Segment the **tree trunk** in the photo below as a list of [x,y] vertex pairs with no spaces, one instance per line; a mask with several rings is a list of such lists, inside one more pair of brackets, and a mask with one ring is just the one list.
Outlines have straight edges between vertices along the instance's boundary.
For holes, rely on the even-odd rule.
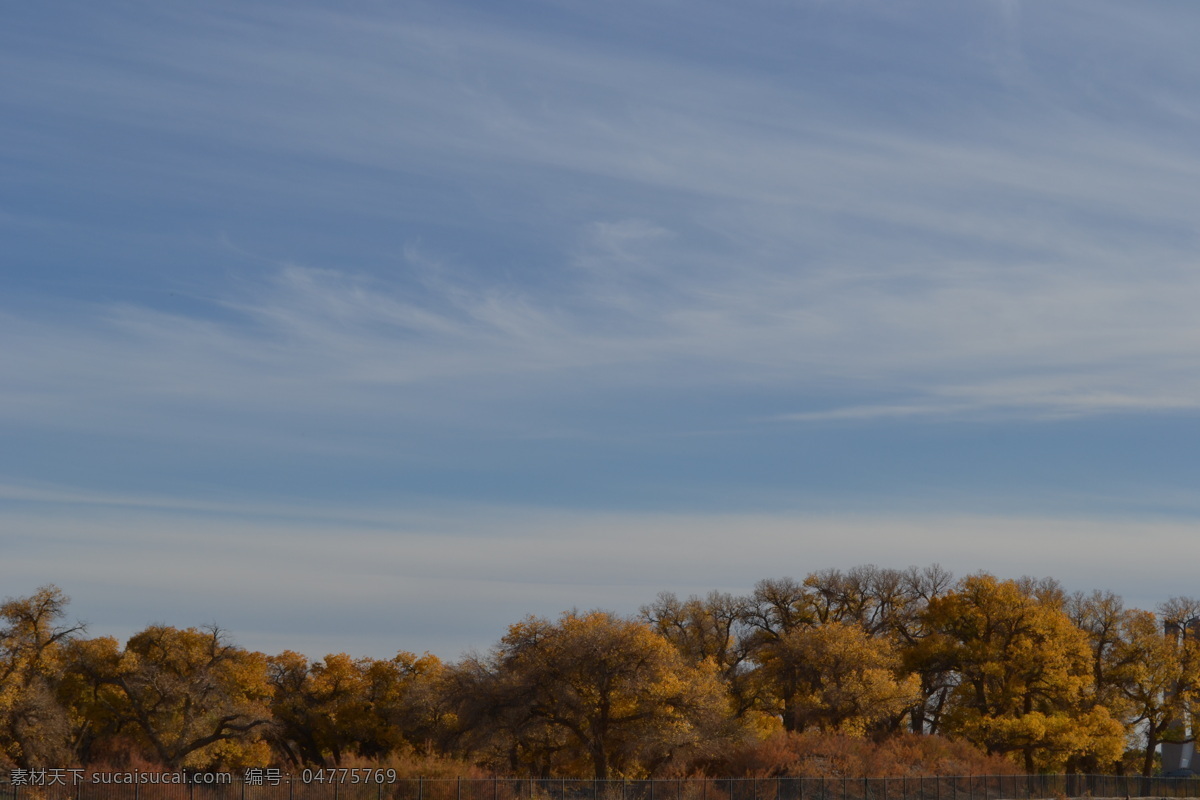
[[605,749],[601,743],[597,743],[591,747],[595,776],[596,780],[607,780],[609,767]]
[[1147,742],[1143,762],[1142,775],[1149,778],[1152,774],[1154,763],[1154,753],[1155,749],[1158,745],[1157,736],[1152,725],[1147,734]]

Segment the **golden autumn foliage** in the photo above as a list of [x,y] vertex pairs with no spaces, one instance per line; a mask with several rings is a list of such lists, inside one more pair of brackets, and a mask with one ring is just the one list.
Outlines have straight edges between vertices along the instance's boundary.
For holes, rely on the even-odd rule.
[[310,663],[303,655],[290,651],[268,658],[268,671],[273,697],[271,708],[275,720],[274,739],[277,748],[293,766],[341,765],[348,759],[378,759],[398,750],[418,747],[436,736],[442,719],[432,690],[443,669],[441,662],[429,653],[419,657],[405,651],[390,660],[354,659],[344,653],[327,655],[324,659]]
[[74,639],[67,644],[66,663],[58,688],[59,699],[71,718],[73,750],[79,763],[88,764],[98,762],[119,763],[134,745],[128,738],[121,735],[125,720],[122,690],[108,679],[114,674],[121,657],[121,646],[114,637],[100,637],[91,639]]
[[756,684],[749,669],[750,647],[745,632],[745,601],[730,594],[713,591],[703,598],[693,596],[681,601],[674,593],[661,592],[654,602],[641,608],[640,617],[660,636],[670,642],[689,665],[698,666],[707,662],[716,666],[719,678],[729,694],[735,713],[740,716],[752,712],[757,705]]
[[1001,580],[984,572],[957,580],[936,566],[900,571],[868,567],[760,581],[746,597],[716,592],[683,600],[664,592],[634,620],[605,611],[567,612],[555,620],[532,616],[513,625],[489,653],[449,663],[403,651],[386,660],[333,654],[314,660],[293,650],[270,656],[236,647],[221,630],[150,625],[123,644],[110,637],[85,638],[83,626],[65,622],[66,595],[52,585],[0,605],[0,765],[29,767],[154,764],[168,769],[387,765],[403,776],[655,777],[693,775],[873,777],[987,772],[1139,769],[1149,775],[1160,743],[1185,741],[1200,728],[1200,600],[1172,597],[1156,613],[1126,609],[1113,593],[1068,594],[1052,579]]
[[1128,715],[1144,732],[1147,742],[1142,765],[1144,773],[1151,768],[1155,745],[1164,742],[1185,740],[1184,729],[1187,711],[1200,694],[1200,641],[1174,633],[1164,635],[1161,626],[1151,613],[1132,610],[1123,617],[1120,637],[1113,649],[1112,681],[1127,703]]
[[68,753],[70,741],[70,725],[67,713],[55,696],[56,685],[63,668],[63,649],[72,636],[82,630],[82,625],[66,626],[60,624],[68,598],[56,587],[47,585],[28,598],[7,600],[0,608],[0,618],[4,626],[0,631],[0,751],[10,763],[24,767],[41,767],[60,762]]
[[716,667],[710,659],[697,666],[689,665],[669,643],[644,624],[601,612],[582,614],[568,612],[555,622],[533,616],[512,626],[481,670],[485,692],[491,693],[490,715],[509,718],[510,747],[536,752],[538,748],[552,748],[555,763],[564,774],[590,774],[599,779],[615,776],[640,776],[680,756],[699,754],[719,741],[727,715],[727,700],[716,677]]
[[118,715],[124,730],[145,748],[147,755],[170,767],[244,766],[269,758],[267,745],[260,737],[249,735],[271,722],[268,702],[270,695],[265,656],[232,645],[220,629],[182,629],[154,624],[131,638],[114,662],[93,664],[95,680],[116,689],[113,711]]
[[963,579],[953,592],[930,603],[929,616],[947,660],[960,676],[953,693],[954,704],[945,719],[946,734],[960,735],[994,753],[1014,754],[1027,770],[1062,770],[1072,757],[1090,755],[1111,763],[1119,759],[1124,750],[1125,730],[1105,707],[1090,702],[1094,689],[1091,653],[1085,633],[1075,626],[1058,603],[1042,600],[1013,581],[1001,581],[988,574],[978,574]]
[[914,674],[900,674],[901,661],[891,641],[872,637],[860,627],[832,621],[820,626],[793,630],[763,657],[762,668],[769,674],[787,669],[799,688],[792,704],[795,731],[815,728],[823,732],[860,736],[882,724],[893,728],[918,698],[919,680]]

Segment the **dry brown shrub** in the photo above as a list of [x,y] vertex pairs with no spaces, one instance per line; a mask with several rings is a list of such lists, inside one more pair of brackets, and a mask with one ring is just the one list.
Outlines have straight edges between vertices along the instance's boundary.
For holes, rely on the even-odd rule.
[[879,742],[861,738],[830,734],[781,732],[761,741],[746,744],[730,753],[725,759],[705,766],[710,775],[741,777],[790,777],[863,778],[1018,774],[1022,771],[1015,763],[1005,757],[989,755],[966,742],[949,740],[939,736],[900,734]]

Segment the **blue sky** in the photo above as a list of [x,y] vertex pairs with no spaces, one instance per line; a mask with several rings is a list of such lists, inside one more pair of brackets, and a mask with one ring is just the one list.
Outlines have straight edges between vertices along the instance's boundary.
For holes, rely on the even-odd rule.
[[68,3],[10,8],[0,41],[0,594],[14,597],[55,582],[95,633],[125,636],[152,622],[223,625],[245,647],[386,656],[402,649],[452,656],[489,645],[523,615],[599,606],[629,614],[661,592],[749,591],[757,579],[867,563],[1057,576],[1072,589],[1110,588],[1142,608],[1194,589],[1200,398],[1200,109],[1200,7],[1184,2],[898,0],[546,3]]

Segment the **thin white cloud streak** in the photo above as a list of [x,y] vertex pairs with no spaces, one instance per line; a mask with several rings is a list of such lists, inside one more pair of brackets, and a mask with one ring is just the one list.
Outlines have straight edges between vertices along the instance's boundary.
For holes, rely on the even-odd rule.
[[461,506],[412,514],[383,507],[372,511],[388,523],[358,523],[356,510],[322,509],[321,520],[281,521],[239,514],[201,515],[163,499],[143,510],[55,506],[49,511],[17,502],[0,508],[0,526],[10,532],[0,576],[10,593],[22,593],[52,581],[76,599],[75,613],[92,622],[94,635],[125,635],[155,620],[177,625],[221,624],[248,646],[263,649],[304,649],[312,655],[361,647],[360,653],[382,656],[398,650],[439,650],[443,657],[492,644],[509,624],[530,613],[554,615],[570,607],[604,607],[631,614],[658,592],[703,593],[713,589],[746,593],[758,579],[871,562],[892,567],[941,563],[960,575],[984,569],[1008,578],[1024,574],[1058,577],[1071,589],[1112,589],[1143,608],[1193,589],[1188,565],[1170,554],[1188,550],[1195,524],[1170,521],[973,515],[872,515],[567,513],[515,508]]
[[[1009,270],[1007,274],[973,269],[913,289],[876,276],[803,276],[733,273],[703,275],[674,293],[660,285],[687,279],[654,259],[672,253],[637,254],[640,242],[626,240],[620,252],[593,243],[578,287],[591,296],[560,299],[516,289],[462,284],[443,286],[414,303],[397,287],[326,271],[286,268],[259,294],[230,302],[238,321],[205,320],[130,306],[55,324],[10,315],[0,318],[0,336],[19,345],[0,354],[6,381],[0,392],[0,407],[7,418],[93,425],[100,419],[133,423],[184,412],[304,415],[346,412],[414,418],[461,413],[492,397],[566,391],[580,373],[617,399],[635,388],[768,385],[780,388],[856,388],[907,395],[902,402],[829,410],[834,416],[903,415],[918,409],[961,415],[999,411],[1037,416],[1200,408],[1200,331],[1193,312],[1200,304],[1200,277],[1099,277]],[[826,411],[813,410],[792,418],[814,420]]]

